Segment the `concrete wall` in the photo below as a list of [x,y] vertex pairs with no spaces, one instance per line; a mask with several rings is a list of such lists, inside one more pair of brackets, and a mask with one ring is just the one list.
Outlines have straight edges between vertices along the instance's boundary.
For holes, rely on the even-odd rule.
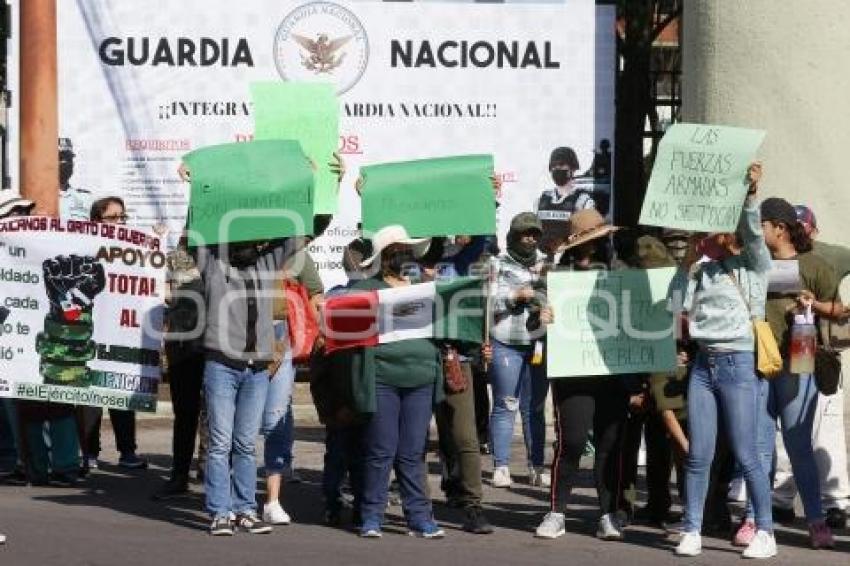
[[846,0],[685,0],[683,29],[683,115],[686,120],[766,129],[767,137],[760,156],[765,164],[764,196],[771,194],[811,206],[817,215],[822,240],[850,246],[850,3]]

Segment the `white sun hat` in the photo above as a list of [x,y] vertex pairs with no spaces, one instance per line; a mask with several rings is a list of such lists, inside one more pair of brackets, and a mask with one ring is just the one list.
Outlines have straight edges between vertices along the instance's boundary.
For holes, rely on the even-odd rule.
[[370,238],[372,243],[374,252],[372,256],[360,263],[360,267],[364,268],[369,266],[379,257],[383,250],[392,245],[397,244],[401,244],[413,246],[414,256],[418,258],[423,256],[427,251],[430,245],[430,238],[411,238],[403,225],[390,225],[382,228]]

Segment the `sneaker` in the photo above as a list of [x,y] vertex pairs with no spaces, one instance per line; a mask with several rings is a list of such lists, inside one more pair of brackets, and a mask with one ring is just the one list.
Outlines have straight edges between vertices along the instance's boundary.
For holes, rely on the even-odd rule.
[[809,525],[810,542],[813,549],[834,548],[835,544],[834,538],[830,529],[823,520]]
[[123,468],[128,469],[145,469],[148,465],[147,461],[139,457],[134,452],[132,453],[122,454],[119,459],[118,465]]
[[55,487],[66,488],[75,487],[78,483],[78,476],[74,473],[59,473],[55,472],[50,474],[48,485]]
[[775,506],[775,504],[772,508],[772,513],[774,521],[784,525],[789,525],[793,524],[796,518],[794,509],[790,508]]
[[271,503],[265,504],[263,510],[263,521],[272,525],[289,525],[291,522],[291,517],[287,514],[278,501]]
[[464,531],[476,534],[492,534],[495,530],[487,520],[481,508],[476,506],[473,506],[466,509],[464,522],[462,527]]
[[511,488],[512,482],[509,467],[507,466],[499,466],[494,469],[492,479],[492,486],[495,488]]
[[214,518],[210,527],[210,535],[215,536],[233,536],[235,531],[229,515]]
[[549,512],[544,517],[542,522],[537,528],[535,532],[535,538],[554,539],[564,535],[566,531],[565,528],[565,516],[563,513]]
[[826,513],[826,523],[829,528],[833,530],[842,530],[847,528],[847,513],[845,510],[837,508],[829,508]]
[[85,456],[83,462],[83,467],[88,470],[98,469],[99,466],[97,456]]
[[732,542],[733,546],[740,547],[748,547],[754,539],[756,532],[756,525],[752,519],[743,518],[733,537]]
[[766,531],[762,530],[758,530],[755,535],[752,541],[742,553],[742,558],[757,559],[764,559],[776,556],[777,552],[777,548],[774,536]]
[[701,554],[702,547],[701,546],[701,535],[697,532],[688,532],[683,534],[681,539],[675,550],[675,554],[679,556],[697,556]]
[[282,476],[286,483],[297,484],[302,483],[303,479],[294,468],[290,464],[284,468],[282,472]]
[[359,536],[362,538],[381,538],[382,534],[381,532],[381,528],[378,522],[374,521],[367,521],[369,522],[364,522],[360,528]]
[[0,534],[0,545],[5,544],[6,542],[6,537],[4,534]]
[[433,521],[429,521],[425,523],[417,526],[411,526],[408,535],[428,539],[436,539],[445,537],[445,532]]
[[157,501],[164,501],[187,496],[189,493],[188,484],[188,480],[184,479],[171,478],[163,484],[163,486],[152,496],[152,500]]
[[549,488],[551,485],[551,477],[549,472],[545,471],[545,467],[529,467],[529,485],[536,487]]
[[604,540],[623,540],[623,535],[622,528],[614,514],[605,514],[599,521],[597,532],[597,538]]
[[251,534],[267,534],[273,531],[272,526],[266,523],[257,516],[256,512],[252,511],[249,512],[236,514],[235,526],[240,529]]

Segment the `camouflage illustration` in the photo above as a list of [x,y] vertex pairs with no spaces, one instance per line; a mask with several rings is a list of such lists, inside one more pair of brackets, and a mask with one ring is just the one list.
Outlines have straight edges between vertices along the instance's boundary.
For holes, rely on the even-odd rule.
[[86,363],[96,357],[97,344],[92,340],[93,330],[92,310],[94,298],[105,288],[105,275],[103,266],[93,257],[72,255],[68,256],[60,255],[43,262],[44,281],[51,311],[45,316],[43,331],[36,338],[36,350],[40,356],[40,370],[45,383],[79,387],[88,387],[91,382],[89,370]]

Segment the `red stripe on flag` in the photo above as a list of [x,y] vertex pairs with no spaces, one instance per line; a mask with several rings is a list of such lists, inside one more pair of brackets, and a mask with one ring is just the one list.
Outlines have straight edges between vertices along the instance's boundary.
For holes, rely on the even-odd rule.
[[327,299],[323,306],[323,330],[325,337],[325,351],[329,353],[337,350],[361,346],[374,346],[378,345],[379,332],[377,320],[379,299],[377,291],[370,292],[358,292]]

